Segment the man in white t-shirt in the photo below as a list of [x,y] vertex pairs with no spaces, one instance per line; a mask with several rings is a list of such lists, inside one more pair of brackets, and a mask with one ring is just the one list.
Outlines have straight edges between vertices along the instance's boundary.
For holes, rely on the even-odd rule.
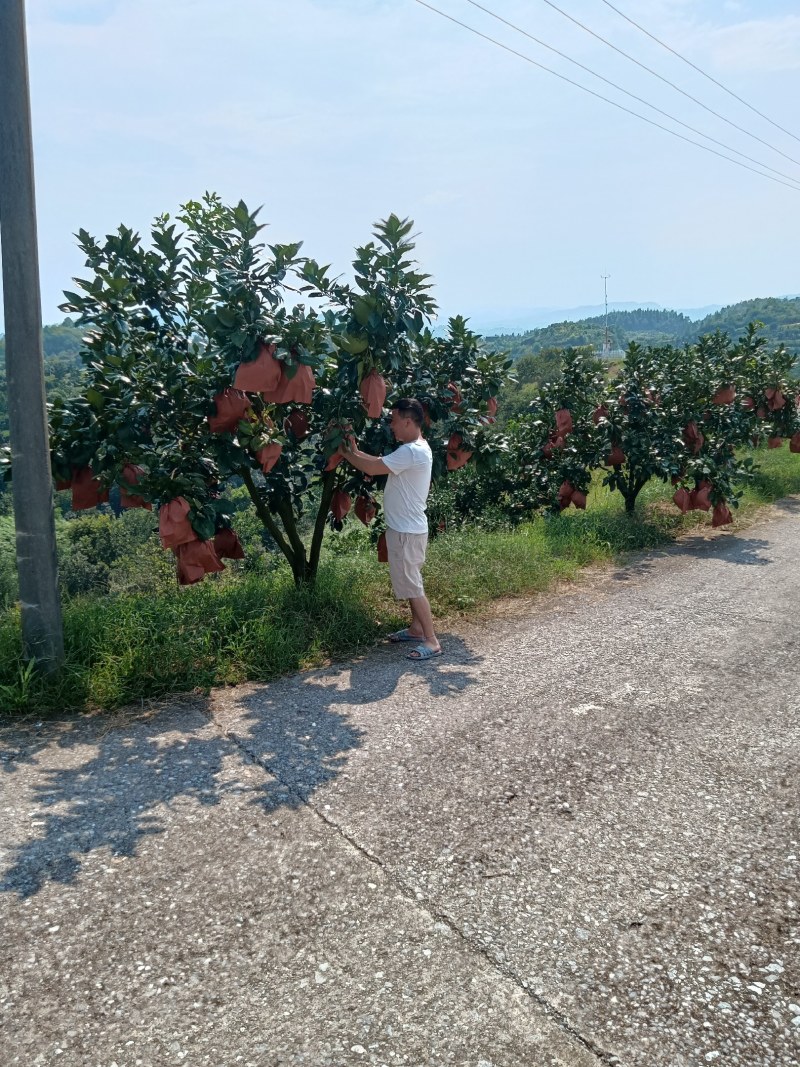
[[362,472],[373,476],[387,474],[388,478],[384,493],[383,506],[387,526],[386,539],[391,580],[396,599],[408,599],[412,616],[411,626],[389,636],[393,642],[419,642],[407,658],[425,661],[441,654],[441,647],[434,631],[431,609],[423,588],[421,568],[425,560],[428,535],[426,503],[431,481],[432,457],[430,448],[422,435],[424,410],[420,402],[414,399],[401,399],[392,407],[390,427],[400,447],[385,457],[376,457],[360,451],[351,437],[344,451],[345,459]]

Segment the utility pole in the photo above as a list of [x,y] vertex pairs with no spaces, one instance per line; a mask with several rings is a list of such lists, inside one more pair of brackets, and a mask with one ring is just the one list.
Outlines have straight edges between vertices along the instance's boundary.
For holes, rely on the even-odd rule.
[[0,0],[0,229],[5,319],[6,369],[13,478],[12,482],[24,657],[49,674],[63,663],[63,628],[57,580],[57,564],[41,332],[42,325],[24,0]]
[[610,344],[608,328],[608,309],[607,286],[607,281],[610,276],[606,274],[601,276],[604,281],[605,318],[605,328],[603,350],[603,357],[606,359],[610,358]]

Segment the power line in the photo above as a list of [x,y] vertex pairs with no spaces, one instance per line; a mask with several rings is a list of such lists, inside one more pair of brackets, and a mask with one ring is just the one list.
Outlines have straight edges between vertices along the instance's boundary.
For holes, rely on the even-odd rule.
[[688,124],[614,82],[556,48],[539,39],[520,27],[504,18],[475,0],[466,0],[470,4],[533,41],[542,47],[552,52],[615,89],[695,134],[759,166],[792,182],[800,183],[800,179],[785,173],[719,140]]
[[633,26],[720,88],[757,115],[785,134],[800,142],[800,137],[780,125],[745,100],[669,45],[643,27],[607,0],[601,0],[605,4]]
[[591,29],[550,0],[542,0],[550,7],[619,54],[654,76],[722,121],[769,148],[800,167],[800,162],[781,150],[717,112],[667,78],[663,76]]
[[800,185],[790,183],[766,173],[681,134],[606,97],[518,51],[444,12],[423,0],[415,0],[415,2],[494,45],[599,99],[673,136],[730,162],[751,172],[794,190],[800,192]]

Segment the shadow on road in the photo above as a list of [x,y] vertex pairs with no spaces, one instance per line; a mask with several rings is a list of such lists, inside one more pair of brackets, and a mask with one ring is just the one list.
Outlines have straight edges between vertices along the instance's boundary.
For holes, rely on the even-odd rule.
[[[246,734],[235,745],[211,722],[208,698],[191,699],[148,710],[130,709],[102,716],[84,716],[60,722],[27,723],[0,729],[0,805],[6,813],[2,847],[7,853],[0,862],[0,891],[31,897],[48,882],[75,883],[85,856],[105,849],[110,856],[134,856],[141,838],[162,834],[173,817],[170,810],[186,799],[202,807],[214,806],[233,793],[265,811],[300,807],[320,785],[336,777],[346,764],[349,752],[361,744],[364,734],[336,705],[370,704],[389,696],[408,672],[418,673],[435,697],[463,690],[473,678],[454,664],[472,659],[460,640],[448,638],[448,657],[418,665],[403,658],[404,649],[378,650],[351,665],[292,676],[257,688],[240,701]],[[256,786],[236,770],[250,763],[242,747],[273,776]]]
[[[460,668],[462,664],[479,664],[480,658],[473,655],[461,639],[448,635],[442,639],[446,655],[420,664],[406,659],[407,650],[413,646],[386,646],[346,665],[295,676],[257,689],[237,699],[231,710],[235,720],[230,731],[256,760],[297,797],[305,802],[318,787],[336,774],[346,761],[339,738],[329,738],[330,730],[340,731],[343,717],[336,706],[375,705],[394,694],[400,683],[410,675],[419,679],[433,697],[448,697],[461,692],[475,682],[474,673]],[[363,732],[354,730],[359,744]],[[309,747],[319,749],[309,758]]]

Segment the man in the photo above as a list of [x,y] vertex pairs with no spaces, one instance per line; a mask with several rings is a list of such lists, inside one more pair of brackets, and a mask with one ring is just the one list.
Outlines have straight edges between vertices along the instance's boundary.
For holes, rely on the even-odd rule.
[[387,526],[386,537],[390,574],[395,598],[408,600],[412,617],[411,626],[389,636],[392,642],[419,642],[407,657],[414,660],[427,660],[442,654],[441,646],[434,631],[431,609],[423,588],[421,568],[425,560],[428,532],[426,502],[431,482],[432,456],[430,448],[422,435],[424,409],[417,399],[401,399],[392,407],[390,428],[399,445],[395,451],[383,457],[372,456],[359,450],[351,437],[343,448],[345,459],[360,471],[373,476],[387,474],[388,478],[384,493],[383,507]]

